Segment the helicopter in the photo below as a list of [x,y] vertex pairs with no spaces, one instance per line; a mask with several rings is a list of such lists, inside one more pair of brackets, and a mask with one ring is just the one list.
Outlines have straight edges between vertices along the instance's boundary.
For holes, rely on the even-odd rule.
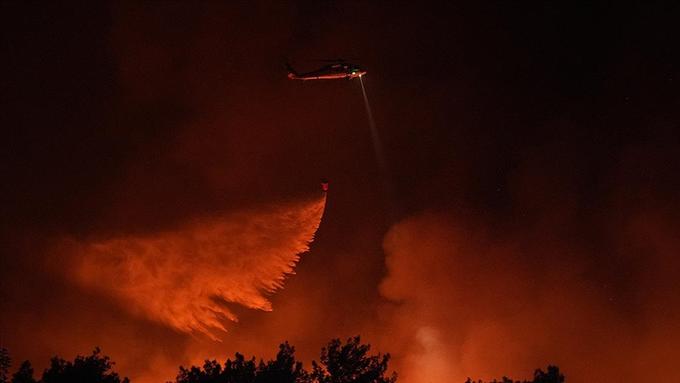
[[333,60],[321,60],[319,61],[331,63],[316,70],[304,73],[299,73],[295,71],[289,63],[286,63],[286,67],[288,71],[288,78],[292,80],[300,80],[304,81],[311,80],[317,80],[352,79],[361,77],[367,73],[364,69],[357,65],[349,63],[343,59],[335,59]]

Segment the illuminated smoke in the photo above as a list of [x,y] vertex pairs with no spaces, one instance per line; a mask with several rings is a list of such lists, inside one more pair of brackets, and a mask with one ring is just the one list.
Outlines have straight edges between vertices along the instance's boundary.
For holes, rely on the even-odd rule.
[[126,236],[83,243],[71,242],[64,247],[70,253],[71,267],[77,281],[84,286],[115,297],[134,313],[184,332],[200,331],[216,340],[215,330],[225,330],[224,319],[236,321],[236,317],[226,304],[238,304],[248,308],[269,311],[273,308],[266,295],[282,287],[286,276],[293,273],[300,254],[307,251],[321,220],[326,197],[314,200],[239,212],[212,218],[197,220],[175,230],[145,235]]
[[610,247],[611,266],[627,262],[637,265],[638,289],[632,297],[604,288],[602,278],[589,278],[589,264],[586,258],[579,256],[584,250],[566,240],[548,240],[538,232],[498,240],[485,229],[461,223],[447,214],[420,214],[394,225],[384,240],[387,274],[380,286],[381,294],[394,303],[386,320],[376,332],[384,334],[380,346],[395,355],[394,365],[404,382],[423,383],[441,381],[463,382],[468,376],[487,379],[504,376],[528,377],[535,368],[554,363],[567,372],[569,381],[627,381],[644,380],[646,376],[662,377],[672,374],[673,359],[678,359],[678,331],[668,324],[680,319],[676,278],[680,265],[676,256],[680,243],[670,228],[678,226],[662,214],[633,215],[623,220],[613,238],[617,246]]

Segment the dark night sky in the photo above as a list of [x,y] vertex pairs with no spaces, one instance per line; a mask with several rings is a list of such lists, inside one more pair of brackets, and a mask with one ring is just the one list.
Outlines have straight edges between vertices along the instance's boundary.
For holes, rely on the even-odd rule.
[[[638,350],[662,350],[680,340],[678,330],[663,330],[680,316],[679,286],[670,279],[680,266],[673,255],[680,246],[675,234],[680,227],[680,96],[679,6],[669,3],[624,6],[616,3],[583,5],[530,2],[424,4],[310,1],[286,5],[281,3],[153,2],[135,4],[2,2],[0,7],[2,95],[0,262],[0,331],[8,348],[20,358],[32,358],[38,366],[54,353],[70,356],[102,344],[132,377],[170,375],[135,365],[141,351],[163,366],[177,366],[204,351],[223,355],[236,349],[259,354],[288,338],[307,359],[329,338],[361,333],[394,355],[406,383],[420,381],[407,372],[415,359],[392,336],[406,340],[412,328],[397,318],[403,313],[430,318],[429,329],[455,315],[460,332],[438,329],[449,338],[444,345],[460,376],[529,372],[540,363],[558,360],[578,381],[588,376],[641,376],[658,365],[629,351],[608,357],[598,366],[569,359],[580,347],[559,343],[565,327],[548,325],[535,335],[550,340],[545,346],[518,339],[518,357],[504,364],[495,356],[476,356],[475,338],[486,348],[495,343],[477,334],[478,314],[437,310],[449,299],[402,295],[384,286],[399,276],[398,254],[410,235],[384,241],[387,232],[411,233],[437,222],[449,222],[479,264],[434,254],[431,262],[470,273],[467,277],[494,280],[504,272],[535,281],[517,290],[517,307],[537,312],[539,323],[554,312],[532,306],[539,298],[526,292],[556,283],[556,297],[569,296],[561,313],[567,322],[572,311],[585,322],[570,337],[583,340],[593,361],[603,358],[594,344]],[[328,205],[314,244],[282,291],[273,296],[273,313],[244,310],[223,344],[216,346],[135,317],[103,296],[79,288],[44,266],[55,240],[66,237],[84,240],[159,232],[214,213],[307,197],[322,176],[332,180]],[[294,83],[287,79],[283,64],[287,56],[300,69],[314,69],[314,59],[349,57],[369,70],[365,82],[389,166],[380,170],[375,160],[359,85],[356,81]],[[479,316],[514,296],[491,281],[479,298]],[[469,307],[473,286],[435,277],[442,296],[455,295]],[[499,334],[524,327],[498,318]],[[413,290],[427,291],[418,275],[408,282]],[[624,333],[622,344],[611,344],[612,330]],[[502,371],[483,365],[491,361],[506,369]],[[432,243],[453,235],[444,230]]]

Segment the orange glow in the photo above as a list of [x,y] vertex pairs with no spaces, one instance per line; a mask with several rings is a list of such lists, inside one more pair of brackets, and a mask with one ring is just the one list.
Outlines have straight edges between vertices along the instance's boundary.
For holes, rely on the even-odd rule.
[[[650,370],[655,376],[672,375],[673,360],[680,356],[670,345],[677,344],[678,333],[667,324],[678,318],[676,277],[680,266],[676,256],[680,243],[669,228],[673,226],[663,214],[629,218],[616,237],[618,256],[633,258],[646,267],[639,275],[640,297],[644,293],[647,299],[638,303],[639,322],[628,320],[621,314],[627,307],[620,304],[615,294],[605,295],[597,283],[582,278],[588,263],[574,256],[581,249],[566,241],[536,241],[534,236],[497,239],[473,225],[462,224],[448,214],[422,213],[395,224],[386,235],[384,243],[387,273],[380,286],[381,295],[395,304],[385,306],[384,324],[375,333],[383,338],[379,346],[395,355],[394,365],[404,383],[424,383],[438,381],[464,382],[467,377],[490,379],[505,376],[528,378],[534,369],[551,363],[558,364],[567,375],[568,381],[610,381],[643,380]],[[542,265],[536,261],[540,256],[549,261]],[[640,331],[640,326],[647,326],[648,330]]]

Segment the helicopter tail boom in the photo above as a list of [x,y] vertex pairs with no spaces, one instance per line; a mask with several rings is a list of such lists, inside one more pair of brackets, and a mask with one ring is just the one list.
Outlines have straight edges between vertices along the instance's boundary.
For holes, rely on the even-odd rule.
[[288,76],[290,79],[294,79],[298,78],[299,75],[287,61],[285,64],[285,65],[288,72]]

